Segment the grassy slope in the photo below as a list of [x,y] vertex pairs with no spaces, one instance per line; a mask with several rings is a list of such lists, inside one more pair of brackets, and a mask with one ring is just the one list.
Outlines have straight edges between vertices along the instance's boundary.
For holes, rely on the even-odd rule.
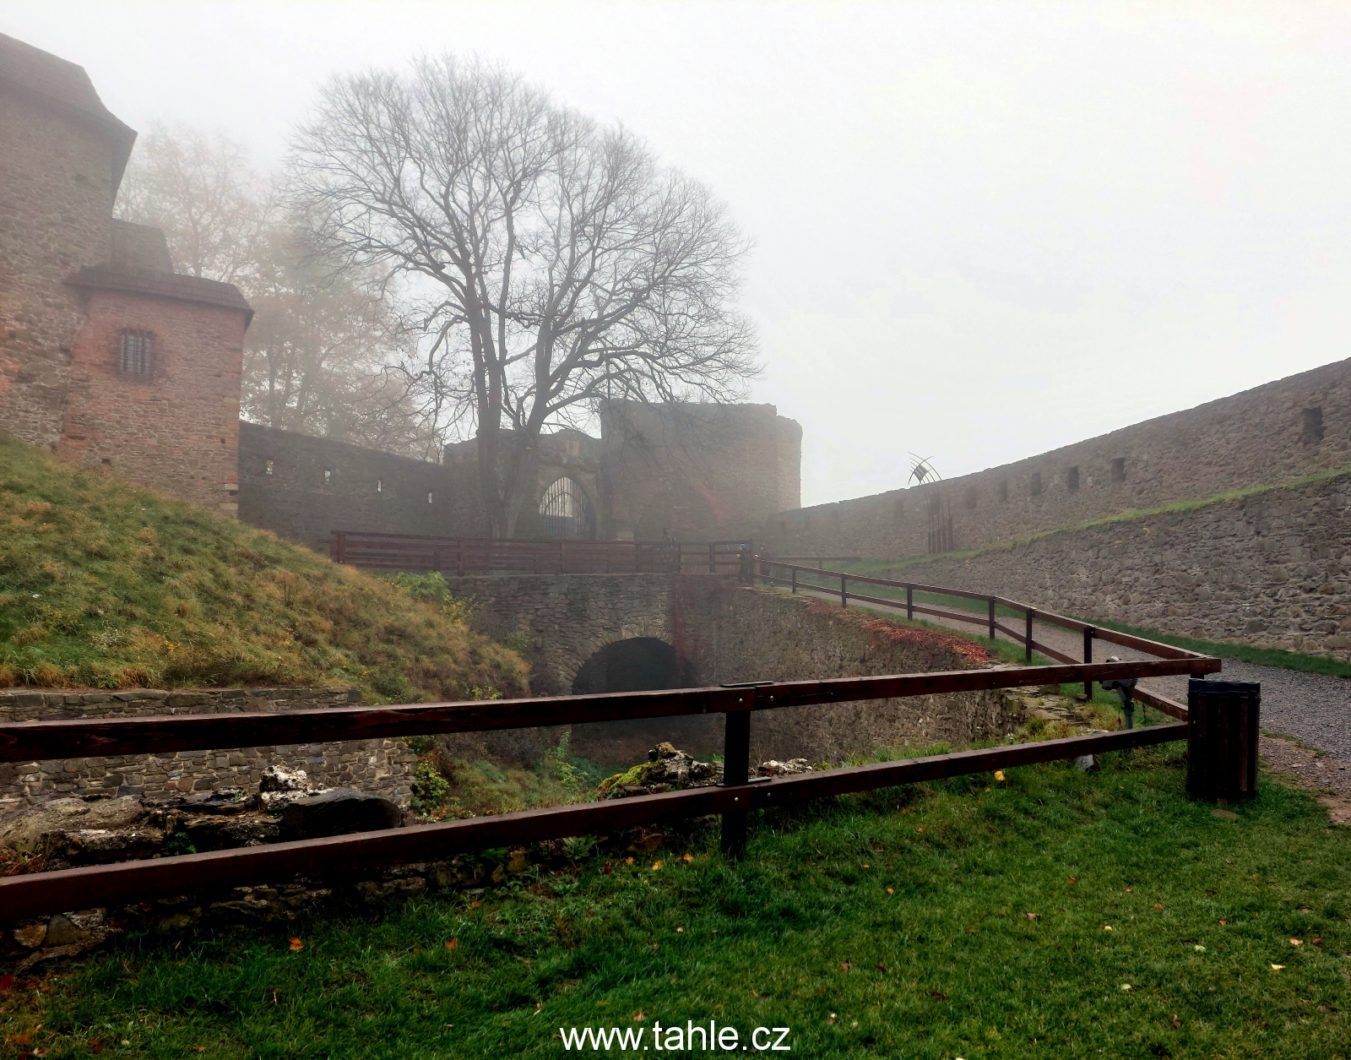
[[357,686],[373,701],[471,697],[489,690],[510,694],[525,688],[525,665],[514,653],[481,637],[433,603],[421,602],[390,582],[358,573],[261,531],[97,474],[76,471],[37,450],[0,437],[0,685],[119,687],[257,684],[339,684]]
[[820,1057],[1122,1055],[1297,1057],[1342,1055],[1351,1036],[1346,989],[1351,938],[1351,831],[1331,828],[1313,799],[1272,783],[1230,816],[1183,798],[1180,747],[1109,756],[1095,775],[1056,765],[1009,770],[1006,783],[986,775],[855,798],[762,818],[739,869],[720,860],[711,828],[627,865],[623,856],[590,856],[572,873],[525,877],[483,893],[429,897],[330,918],[321,912],[282,927],[182,941],[133,939],[41,983],[18,982],[0,1002],[0,1039],[22,1037],[56,1055],[80,1055],[94,1039],[107,1055],[180,1056],[196,1045],[212,1056],[557,1056],[559,1027],[708,1022],[737,1027],[789,1026],[793,1055]]

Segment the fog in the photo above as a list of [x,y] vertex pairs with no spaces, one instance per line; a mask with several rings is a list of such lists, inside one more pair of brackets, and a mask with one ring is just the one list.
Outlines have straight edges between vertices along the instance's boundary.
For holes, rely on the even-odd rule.
[[247,145],[261,169],[275,167],[326,76],[367,66],[399,67],[420,51],[472,52],[521,72],[568,106],[637,131],[663,159],[712,186],[755,244],[742,305],[757,327],[765,369],[751,393],[804,425],[804,503],[844,498],[903,485],[914,450],[949,476],[1016,459],[1341,358],[1351,326],[1351,6],[1344,4],[988,4],[195,3],[11,1],[0,14],[0,30],[86,67],[108,108],[136,129],[167,121],[220,130]]

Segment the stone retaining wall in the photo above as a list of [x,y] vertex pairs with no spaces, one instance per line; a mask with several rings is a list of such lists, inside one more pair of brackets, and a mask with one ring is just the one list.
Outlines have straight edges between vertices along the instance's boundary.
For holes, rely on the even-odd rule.
[[[822,601],[741,587],[719,594],[715,636],[703,638],[696,661],[701,683],[807,680],[962,669],[984,666],[990,662],[983,649],[957,637],[896,624]],[[1022,721],[1021,715],[998,690],[772,709],[755,713],[752,723],[752,761],[805,757],[814,762],[838,762],[854,755],[871,755],[890,748],[941,743],[958,745],[1005,737]]]
[[[387,797],[406,807],[411,797],[414,756],[402,739],[383,739],[274,747],[270,746],[23,763],[0,763],[0,806],[53,796],[138,795],[152,799],[233,786],[255,791],[264,768],[277,764],[304,769],[312,780],[324,786],[348,786]],[[259,688],[173,691],[135,689],[118,691],[0,690],[0,721],[75,720],[113,717],[286,711],[355,705],[360,700],[356,691],[299,688]]]
[[939,557],[895,568],[888,577],[992,593],[1083,618],[1113,619],[1176,634],[1319,654],[1351,662],[1351,474],[1304,486],[1270,490],[1197,508],[1102,524],[962,557]]

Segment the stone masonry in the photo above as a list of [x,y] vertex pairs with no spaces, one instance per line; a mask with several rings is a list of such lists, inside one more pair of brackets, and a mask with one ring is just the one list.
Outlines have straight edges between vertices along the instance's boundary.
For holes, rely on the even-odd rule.
[[[940,482],[781,513],[766,521],[756,536],[777,555],[855,555],[890,559],[928,553],[928,533],[934,518],[951,517],[951,549],[982,548],[1132,510],[1209,497],[1226,491],[1285,483],[1310,474],[1351,466],[1351,363],[1348,359],[1027,459]],[[1006,439],[1017,437],[1012,429],[999,428]]]
[[1105,523],[967,555],[938,556],[896,568],[890,575],[899,579],[986,592],[1026,601],[1083,618],[1111,619],[1185,635],[1321,654],[1351,662],[1351,473],[1312,484],[1269,490],[1194,508]]
[[[348,786],[386,797],[405,807],[410,800],[415,756],[403,740],[380,739],[277,747],[256,747],[27,763],[0,763],[0,807],[56,796],[143,796],[152,799],[234,787],[256,791],[264,769],[274,764],[305,770],[311,780],[322,786]],[[271,712],[355,705],[360,699],[355,691],[297,688],[258,688],[178,691],[146,690],[75,692],[60,690],[0,690],[0,722],[254,712]]]

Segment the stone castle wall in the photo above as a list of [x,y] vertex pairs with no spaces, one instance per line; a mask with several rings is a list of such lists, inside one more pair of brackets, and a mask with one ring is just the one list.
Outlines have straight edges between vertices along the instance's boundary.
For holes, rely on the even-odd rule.
[[800,504],[801,427],[793,421],[780,416],[773,405],[710,405],[686,403],[652,405],[616,400],[601,406],[602,478],[613,538],[661,541],[666,533],[677,539],[692,541],[750,537],[774,513]]
[[0,428],[31,444],[53,446],[60,435],[67,391],[70,346],[84,318],[78,293],[64,282],[82,266],[108,258],[114,191],[114,159],[105,134],[77,117],[38,103],[0,84]]
[[414,534],[429,536],[477,536],[483,532],[476,485],[469,470],[413,459],[242,421],[239,425],[239,517],[244,521],[319,550],[327,550],[333,530]]
[[[661,540],[667,532],[679,539],[694,541],[746,537],[771,513],[800,499],[801,428],[768,406],[638,405],[614,403],[603,412],[601,440],[570,430],[541,437],[527,500],[516,525],[515,539],[536,539],[551,536],[538,508],[548,488],[560,478],[571,478],[592,506],[597,538]],[[473,441],[448,447],[444,463],[431,463],[245,422],[239,425],[239,516],[245,521],[314,547],[326,548],[334,530],[416,534],[425,536],[474,537],[486,535]]]
[[1276,485],[1309,473],[1351,466],[1351,360],[1343,360],[1188,410],[1160,417],[1024,460],[945,481],[776,514],[764,524],[756,538],[777,555],[853,555],[888,558],[926,554],[931,520],[951,515],[951,550],[981,548],[1115,514],[1260,485]]
[[1351,473],[1319,482],[1264,491],[1195,508],[1109,522],[1079,530],[1061,532],[967,556],[936,556],[895,568],[893,578],[1003,595],[1086,619],[1112,619],[1177,634],[1313,653],[1351,662]]
[[[349,786],[393,799],[403,807],[409,804],[415,756],[402,740],[381,739],[272,747],[256,747],[21,763],[0,763],[0,810],[8,803],[20,803],[56,796],[145,796],[152,800],[233,787],[256,791],[263,771],[272,764],[304,769],[312,781],[325,786]],[[360,697],[346,690],[275,688],[171,691],[143,690],[76,692],[57,690],[0,690],[0,723],[185,714],[221,714],[245,712],[273,712],[355,705]]]

